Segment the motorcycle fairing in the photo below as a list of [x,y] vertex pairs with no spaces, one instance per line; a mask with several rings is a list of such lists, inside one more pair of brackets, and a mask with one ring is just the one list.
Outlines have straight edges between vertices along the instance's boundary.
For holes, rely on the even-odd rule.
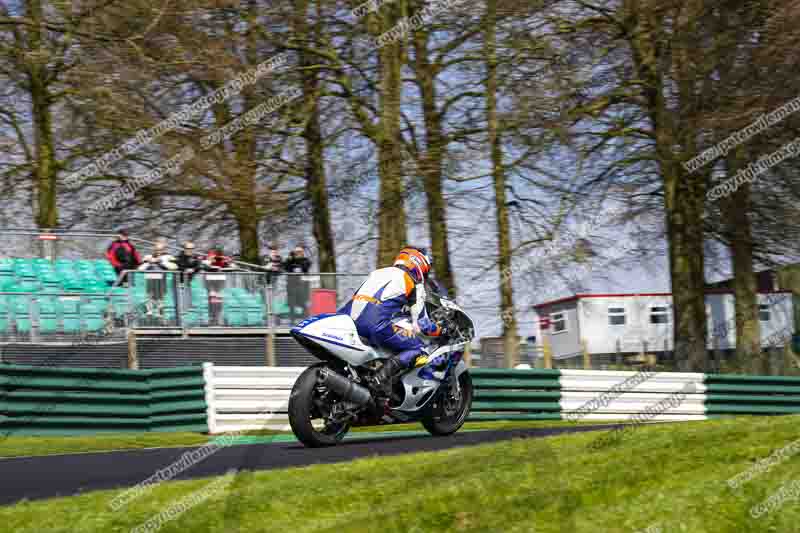
[[338,358],[354,366],[361,366],[375,359],[385,358],[391,356],[383,352],[367,345],[362,341],[358,334],[355,323],[348,314],[322,314],[304,320],[291,329],[291,334],[296,337],[301,336],[318,344]]

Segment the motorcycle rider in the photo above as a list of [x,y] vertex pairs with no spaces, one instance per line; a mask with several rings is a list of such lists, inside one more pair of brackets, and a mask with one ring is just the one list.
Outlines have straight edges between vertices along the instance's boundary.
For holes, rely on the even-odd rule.
[[[350,315],[354,321],[359,335],[367,339],[371,345],[386,348],[396,354],[387,360],[375,376],[375,388],[390,397],[394,379],[414,365],[418,357],[426,354],[425,344],[415,335],[420,332],[428,336],[440,336],[446,332],[428,317],[425,307],[425,277],[430,272],[432,260],[423,248],[407,246],[400,251],[391,267],[381,268],[371,273],[348,303],[340,309],[339,313]],[[413,332],[393,324],[399,318],[410,318],[413,325]]]

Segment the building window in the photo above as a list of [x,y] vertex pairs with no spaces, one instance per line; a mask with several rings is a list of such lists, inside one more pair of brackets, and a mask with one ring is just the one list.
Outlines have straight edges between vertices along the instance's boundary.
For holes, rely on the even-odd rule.
[[626,316],[624,307],[609,307],[608,309],[609,325],[626,325]]
[[550,317],[553,330],[553,333],[559,333],[567,331],[567,320],[566,315],[563,311],[558,313],[551,313]]
[[770,306],[765,304],[759,304],[759,320],[762,322],[769,322],[771,319],[771,313]]
[[651,306],[650,311],[650,324],[668,324],[670,321],[670,316],[669,307],[665,306]]

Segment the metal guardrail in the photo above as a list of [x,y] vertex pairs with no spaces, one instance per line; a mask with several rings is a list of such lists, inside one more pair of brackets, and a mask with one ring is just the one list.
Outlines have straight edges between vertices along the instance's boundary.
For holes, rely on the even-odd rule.
[[151,329],[166,328],[273,328],[289,327],[310,315],[335,311],[346,303],[367,275],[326,273],[302,274],[285,273],[275,274],[228,270],[185,273],[174,271],[125,271],[115,286],[127,286],[133,306],[130,311],[131,327]]
[[240,332],[249,330],[270,331],[288,327],[312,314],[336,311],[351,297],[366,275],[325,273],[303,274],[282,273],[278,275],[234,270],[206,271],[190,273],[160,270],[122,272],[116,282],[105,291],[85,292],[69,292],[52,289],[38,292],[0,292],[0,343],[21,342],[77,342],[91,336],[98,341],[121,341],[128,328],[139,330],[197,330],[202,329]]

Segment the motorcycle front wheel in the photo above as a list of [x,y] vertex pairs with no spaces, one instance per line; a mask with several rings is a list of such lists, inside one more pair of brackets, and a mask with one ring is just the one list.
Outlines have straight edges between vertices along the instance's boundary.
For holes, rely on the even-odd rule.
[[427,408],[421,420],[422,424],[429,433],[435,436],[444,436],[453,434],[461,428],[470,412],[473,394],[473,387],[471,377],[467,370],[459,376],[459,393],[455,396],[449,387],[435,397]]
[[[300,442],[309,447],[317,447],[332,446],[339,443],[351,428],[348,423],[332,424],[326,419],[324,410],[329,407],[328,403],[327,392],[324,388],[317,385],[317,376],[319,369],[326,365],[319,364],[308,368],[300,375],[293,386],[288,405],[288,416],[290,425],[294,434]],[[314,421],[322,422],[322,427],[315,427]]]

